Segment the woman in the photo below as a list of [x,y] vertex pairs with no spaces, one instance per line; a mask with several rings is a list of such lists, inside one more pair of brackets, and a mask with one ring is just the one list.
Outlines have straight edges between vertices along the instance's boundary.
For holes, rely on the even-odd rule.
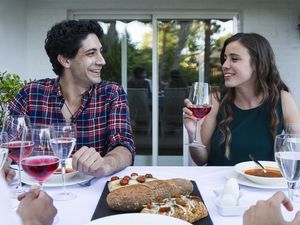
[[[285,126],[289,123],[293,123],[300,122],[300,114],[296,104],[287,87],[281,79],[275,63],[275,57],[272,49],[268,41],[260,35],[252,33],[238,33],[226,40],[220,55],[220,59],[222,66],[223,76],[220,93],[214,94],[212,102],[213,106],[211,112],[207,115],[202,124],[200,130],[200,139],[207,148],[190,148],[190,152],[193,159],[197,165],[203,165],[207,163],[209,165],[230,166],[240,162],[249,160],[248,156],[250,153],[259,160],[274,160],[273,145],[276,134],[281,133]],[[195,122],[196,118],[192,116],[192,112],[186,107],[183,107],[183,113],[184,124],[188,132],[190,141],[194,135]],[[186,98],[184,102],[187,107],[191,102]]]

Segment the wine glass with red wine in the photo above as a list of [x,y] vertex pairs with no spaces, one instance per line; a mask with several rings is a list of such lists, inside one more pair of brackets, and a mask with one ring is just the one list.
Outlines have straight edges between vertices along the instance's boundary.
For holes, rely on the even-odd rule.
[[194,82],[191,87],[189,94],[189,99],[191,102],[193,104],[187,107],[193,112],[193,116],[197,118],[197,120],[195,126],[195,134],[193,140],[189,145],[192,146],[204,146],[204,145],[200,143],[197,139],[198,124],[200,120],[206,116],[211,110],[212,106],[211,97],[211,87],[208,83],[200,82]]
[[[29,142],[33,143],[32,148],[30,154],[21,154],[21,164],[24,172],[37,181],[39,185],[41,190],[43,189],[43,184],[46,179],[58,168],[60,159],[54,153],[50,145],[50,130],[49,126],[43,125],[33,125],[24,136],[24,142],[28,141]],[[21,151],[26,149],[22,148]]]
[[[1,136],[1,145],[0,147],[8,149],[8,157],[16,163],[18,167],[18,185],[14,194],[14,198],[15,197],[24,192],[21,183],[21,177],[20,160],[21,154],[27,155],[30,154],[32,146],[32,142],[28,141],[23,141],[22,138],[25,133],[30,126],[30,120],[28,116],[22,115],[11,115],[7,114],[4,119],[4,121]],[[25,150],[21,151],[22,147]]]

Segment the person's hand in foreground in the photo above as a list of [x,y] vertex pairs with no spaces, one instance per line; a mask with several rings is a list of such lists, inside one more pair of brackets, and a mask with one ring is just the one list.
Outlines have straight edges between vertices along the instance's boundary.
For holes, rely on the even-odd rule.
[[11,164],[12,160],[8,158],[6,162],[3,167],[1,172],[5,180],[8,184],[12,182],[16,174],[16,172],[12,169],[9,168],[10,164]]
[[295,225],[300,224],[300,212],[297,212],[294,219],[290,222],[286,222],[283,217],[281,210],[281,204],[289,211],[293,211],[293,206],[291,202],[285,195],[283,192],[276,192],[272,197],[267,200],[263,200],[257,201],[256,205],[255,206],[251,206],[244,214],[243,219],[243,224],[246,225],[287,225],[285,224]]
[[17,212],[20,216],[22,220],[24,225],[49,225],[53,223],[54,218],[57,213],[57,209],[53,206],[53,201],[51,197],[45,192],[37,189],[33,189],[28,192],[22,194],[17,197],[20,202]]

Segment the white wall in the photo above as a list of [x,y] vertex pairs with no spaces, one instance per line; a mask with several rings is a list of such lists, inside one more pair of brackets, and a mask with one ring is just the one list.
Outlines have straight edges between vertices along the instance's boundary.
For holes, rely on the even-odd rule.
[[30,78],[54,77],[50,64],[43,47],[45,36],[47,31],[54,23],[67,18],[67,10],[74,9],[127,10],[147,10],[151,11],[162,10],[224,10],[237,11],[241,13],[242,28],[244,32],[256,32],[265,36],[270,42],[274,49],[277,59],[277,63],[283,79],[291,89],[300,107],[300,38],[297,26],[300,22],[300,0],[254,0],[250,1],[246,0],[184,0],[101,0],[23,0],[13,0],[7,1],[1,0],[0,11],[0,72],[5,68],[10,71],[14,71],[20,74],[24,79]]
[[8,71],[12,73],[27,75],[26,66],[26,59],[25,55],[26,49],[26,11],[26,1],[20,0],[10,0],[8,1],[4,0],[0,0],[0,72]]

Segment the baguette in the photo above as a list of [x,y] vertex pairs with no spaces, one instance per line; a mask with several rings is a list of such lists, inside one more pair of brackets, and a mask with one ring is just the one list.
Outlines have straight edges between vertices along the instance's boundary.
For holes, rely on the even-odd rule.
[[190,194],[193,190],[193,184],[189,180],[177,178],[176,179],[164,180],[156,180],[145,183],[128,186],[123,188],[117,189],[109,193],[107,197],[107,201],[108,205],[111,209],[126,212],[136,211],[140,211],[147,203],[157,199],[162,199],[170,197],[174,195],[183,195]]

